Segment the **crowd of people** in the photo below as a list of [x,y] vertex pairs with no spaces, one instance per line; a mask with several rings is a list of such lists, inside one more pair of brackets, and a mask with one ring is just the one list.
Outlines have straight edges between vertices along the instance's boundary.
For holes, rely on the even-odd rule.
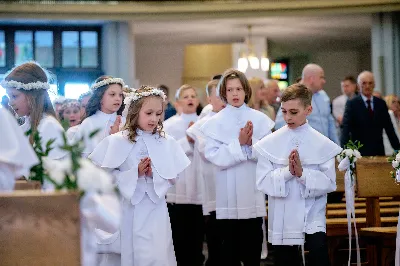
[[[113,175],[115,185],[120,191],[121,221],[117,231],[99,227],[95,247],[98,254],[95,261],[83,259],[85,265],[178,265],[182,266],[219,265],[260,265],[261,256],[265,257],[266,237],[274,248],[274,262],[276,266],[299,265],[303,261],[298,249],[305,244],[308,251],[308,265],[318,266],[330,265],[326,237],[326,210],[327,194],[336,190],[335,157],[349,140],[359,140],[364,146],[360,149],[361,155],[384,155],[400,148],[398,131],[400,114],[399,99],[393,95],[386,96],[384,100],[374,93],[374,78],[372,72],[364,71],[357,78],[345,77],[341,83],[343,94],[332,101],[323,89],[325,78],[323,67],[311,63],[304,67],[301,79],[281,92],[276,80],[248,79],[243,72],[228,68],[223,74],[212,77],[205,87],[208,105],[201,109],[197,89],[185,83],[176,91],[174,104],[169,101],[169,89],[166,85],[144,86],[131,90],[120,77],[102,76],[95,80],[89,93],[83,94],[78,100],[64,99],[51,103],[48,93],[49,85],[46,71],[34,61],[16,67],[6,74],[1,84],[7,92],[0,109],[1,120],[0,157],[0,182],[2,190],[12,191],[15,178],[26,176],[29,168],[38,162],[31,148],[34,139],[22,135],[27,131],[39,132],[43,142],[54,139],[48,158],[55,160],[65,160],[66,152],[60,148],[62,144],[62,132],[66,131],[69,143],[84,140],[84,149],[81,155]],[[204,239],[208,247],[207,262],[203,253]],[[265,197],[268,196],[268,224],[263,220],[267,216]],[[16,137],[24,141],[13,141]]]

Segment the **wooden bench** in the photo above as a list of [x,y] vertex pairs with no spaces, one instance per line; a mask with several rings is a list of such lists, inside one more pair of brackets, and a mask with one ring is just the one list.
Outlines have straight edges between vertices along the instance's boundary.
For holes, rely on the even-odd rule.
[[31,181],[21,180],[17,180],[15,184],[14,190],[39,190],[41,187],[41,185],[39,181]]
[[[331,210],[327,210],[327,218],[339,218],[346,217],[347,213],[346,209],[333,209]],[[396,207],[382,208],[381,207],[380,212],[381,216],[396,216],[399,212],[399,206]],[[355,212],[356,217],[365,217],[366,215],[366,209],[364,208],[358,208],[360,209],[356,209]]]
[[[328,204],[327,205],[327,210],[336,209],[345,209],[346,207],[346,203],[330,203]],[[400,206],[400,201],[387,201],[385,202],[379,202],[379,205],[382,207],[393,207]],[[357,202],[355,203],[355,207],[356,209],[361,208],[365,208],[366,206],[366,202]]]
[[0,265],[27,266],[76,266],[80,265],[80,237],[79,200],[77,194],[55,193],[42,193],[39,191],[15,191],[14,193],[6,194],[0,194]]
[[[358,161],[356,166],[357,186],[357,193],[359,197],[366,197],[366,221],[365,228],[361,225],[357,225],[360,230],[360,235],[368,241],[367,252],[369,266],[381,266],[388,265],[390,254],[394,252],[396,235],[388,233],[392,231],[392,229],[385,229],[381,226],[388,226],[383,222],[385,218],[391,218],[389,217],[381,217],[381,207],[379,197],[400,197],[400,190],[398,186],[397,187],[394,180],[390,175],[390,171],[393,171],[391,164],[387,162],[386,157],[372,157],[368,158],[363,158]],[[398,213],[393,218],[398,221]],[[388,252],[388,250],[392,250],[393,252]]]

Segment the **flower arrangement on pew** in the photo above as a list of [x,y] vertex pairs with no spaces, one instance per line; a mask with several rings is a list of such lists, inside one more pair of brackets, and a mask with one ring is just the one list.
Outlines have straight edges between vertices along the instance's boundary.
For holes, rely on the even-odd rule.
[[[80,157],[84,148],[83,139],[73,144],[69,144],[65,133],[62,133],[63,140],[63,144],[60,148],[67,151],[67,157],[61,160],[50,160],[47,156],[50,151],[54,140],[51,140],[46,143],[46,150],[43,151],[41,143],[41,137],[36,131],[33,136],[34,140],[34,149],[39,158],[40,163],[32,168],[31,171],[30,180],[39,180],[42,184],[47,181],[54,185],[56,190],[72,190],[84,192],[89,191],[93,192],[108,193],[113,191],[114,187],[112,183],[112,177],[108,173],[94,165],[89,159]],[[98,132],[96,131],[90,134],[91,138]]]
[[345,146],[341,153],[337,155],[337,159],[339,163],[338,168],[341,171],[346,171],[344,179],[345,185],[345,189],[346,207],[348,227],[349,243],[349,252],[348,265],[350,265],[351,259],[352,234],[352,230],[351,223],[353,222],[354,227],[354,231],[356,242],[356,247],[357,265],[361,265],[360,251],[359,246],[358,236],[355,217],[355,193],[354,189],[355,185],[354,181],[355,179],[355,165],[356,161],[362,157],[359,150],[363,145],[358,141],[354,142],[350,140]]
[[395,151],[392,155],[393,156],[388,157],[388,162],[392,164],[392,168],[393,167],[395,171],[391,171],[390,174],[392,178],[394,178],[397,183],[399,183],[400,181],[400,153],[399,151]]
[[339,166],[338,167],[340,171],[343,171],[348,169],[348,167],[350,171],[351,181],[352,185],[354,182],[354,178],[355,164],[358,159],[362,158],[361,153],[360,155],[359,149],[364,145],[357,141],[357,139],[354,143],[352,140],[348,140],[350,141],[343,147],[345,148],[341,153],[336,156],[337,161],[339,162]]

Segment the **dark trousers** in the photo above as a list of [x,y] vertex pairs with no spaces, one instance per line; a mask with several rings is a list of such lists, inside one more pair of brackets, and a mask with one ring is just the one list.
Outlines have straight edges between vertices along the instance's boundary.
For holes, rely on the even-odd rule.
[[233,220],[224,219],[218,220],[222,241],[222,248],[220,265],[240,266],[242,261],[244,266],[260,266],[263,236],[262,227],[263,218],[259,217],[259,218]]
[[203,248],[204,234],[204,220],[201,205],[185,204],[168,204],[168,207],[171,225],[173,242],[174,246],[175,254],[178,266],[202,266],[204,261],[204,256],[202,252]]
[[205,264],[205,266],[221,266],[220,261],[222,242],[220,235],[216,218],[216,213],[215,211],[210,213],[210,215],[204,216],[205,220],[205,232],[208,251],[208,258]]
[[[322,232],[318,232],[313,234],[305,234],[305,249],[309,251],[307,258],[307,266],[330,266],[327,243],[326,234]],[[291,246],[273,245],[274,254],[274,265],[277,266],[302,266],[301,246]]]

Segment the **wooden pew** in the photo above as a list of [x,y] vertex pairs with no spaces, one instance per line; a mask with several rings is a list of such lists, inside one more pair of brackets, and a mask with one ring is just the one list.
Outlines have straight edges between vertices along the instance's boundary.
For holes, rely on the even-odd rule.
[[41,185],[39,181],[31,181],[21,180],[17,180],[15,184],[14,190],[39,190],[41,187]]
[[78,195],[74,194],[60,193],[42,193],[39,191],[15,191],[14,193],[6,194],[0,194],[0,264],[4,265],[23,266],[27,265],[34,266],[76,266],[80,265],[80,235],[79,202]]
[[[386,157],[373,157],[369,158],[363,158],[358,161],[356,166],[357,186],[357,193],[359,197],[366,197],[366,222],[365,226],[369,228],[362,228],[362,226],[358,225],[360,229],[360,235],[367,239],[368,242],[367,251],[369,266],[382,266],[387,265],[387,259],[390,255],[390,250],[394,251],[395,243],[395,234],[390,234],[387,229],[383,229],[382,226],[387,226],[384,222],[384,218],[391,218],[389,217],[381,217],[381,209],[379,197],[400,197],[400,188],[396,186],[395,182],[391,177],[389,172],[393,170],[391,164],[387,162]],[[393,218],[396,220],[398,219],[398,212]]]

